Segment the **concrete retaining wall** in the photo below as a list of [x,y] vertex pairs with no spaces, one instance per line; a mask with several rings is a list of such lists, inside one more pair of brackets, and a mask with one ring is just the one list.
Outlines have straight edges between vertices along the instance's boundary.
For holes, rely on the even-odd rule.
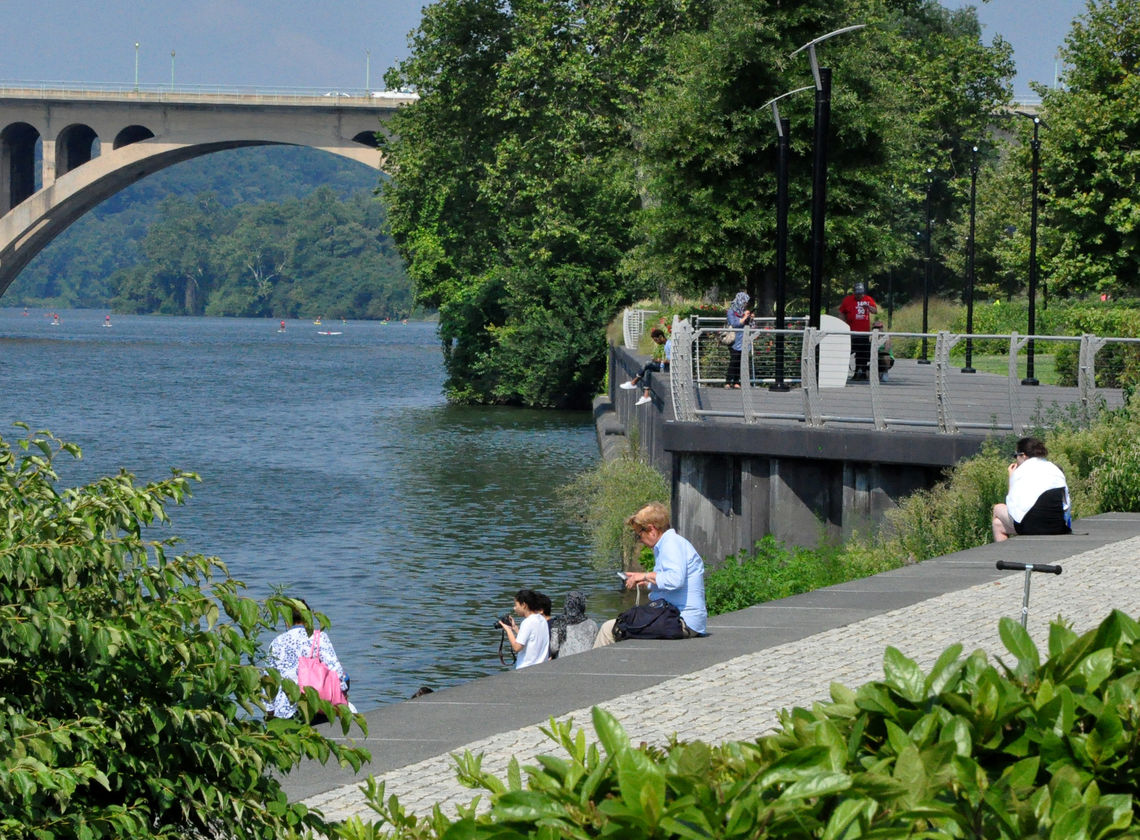
[[978,451],[985,437],[911,432],[814,428],[802,424],[748,423],[724,420],[684,423],[674,421],[667,377],[652,375],[653,405],[634,406],[640,390],[621,390],[616,386],[636,374],[643,362],[635,354],[617,346],[611,348],[611,393],[596,405],[596,417],[605,415],[610,434],[624,430],[654,466],[671,479],[673,519],[678,531],[690,539],[709,563],[750,547],[768,533],[792,545],[816,546],[822,540],[838,540],[877,527],[897,501],[915,491],[933,486],[950,466]]

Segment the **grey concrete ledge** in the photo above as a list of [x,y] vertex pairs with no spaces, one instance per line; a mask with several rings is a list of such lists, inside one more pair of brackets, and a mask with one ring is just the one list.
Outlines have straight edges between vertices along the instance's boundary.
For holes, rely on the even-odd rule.
[[[637,702],[630,696],[739,658],[808,641],[842,649],[845,638],[864,638],[872,624],[894,623],[899,638],[925,637],[937,639],[935,614],[930,616],[930,626],[914,626],[915,617],[941,596],[1012,578],[1017,583],[996,594],[991,609],[994,627],[1000,615],[1019,615],[1021,573],[998,572],[996,560],[1057,564],[1140,536],[1140,514],[1107,514],[1077,521],[1074,535],[1066,537],[1021,537],[937,558],[889,572],[710,618],[708,637],[692,640],[627,642],[518,671],[500,673],[419,698],[365,712],[369,728],[368,738],[349,738],[372,753],[372,761],[359,772],[309,763],[284,781],[291,799],[315,799],[318,804],[372,775],[400,775],[401,768],[412,768],[408,782],[414,782],[424,762],[484,740],[504,736],[595,705]],[[784,674],[770,674],[775,705],[802,703],[800,682]],[[1110,582],[1100,581],[1123,599],[1121,607],[1140,602],[1140,580],[1132,584],[1134,561],[1129,558],[1118,574],[1124,581],[1113,588]],[[846,676],[800,651],[797,673],[823,669],[813,677],[823,683]],[[1039,575],[1033,581],[1042,592],[1055,592],[1087,582]],[[709,687],[709,708],[716,708],[716,692],[750,690],[748,686]],[[882,659],[881,628],[871,633],[872,658]],[[341,739],[340,729],[326,728],[330,737]],[[1107,597],[1102,593],[1091,596],[1097,605]],[[683,717],[671,731],[684,732]],[[1117,603],[1104,603],[1105,612]]]

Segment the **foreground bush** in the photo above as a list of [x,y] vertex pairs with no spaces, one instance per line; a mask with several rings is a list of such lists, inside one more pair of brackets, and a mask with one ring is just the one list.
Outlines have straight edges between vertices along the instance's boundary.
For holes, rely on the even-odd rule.
[[337,829],[337,837],[348,840],[379,837],[460,840],[524,838],[797,838],[994,838],[1000,840],[1140,837],[1137,807],[1140,778],[1140,624],[1115,611],[1096,629],[1079,636],[1059,623],[1052,625],[1045,662],[1021,625],[1003,617],[999,634],[1012,659],[991,661],[980,651],[963,656],[960,644],[947,649],[928,673],[892,647],[884,655],[884,679],[854,689],[833,685],[831,702],[781,713],[779,731],[758,740],[713,746],[698,742],[635,748],[616,718],[596,707],[592,717],[601,748],[553,720],[546,732],[566,756],[543,755],[523,772],[513,760],[505,781],[481,770],[481,757],[467,754],[458,760],[458,779],[489,794],[490,811],[480,814],[465,807],[454,820],[438,811],[426,820],[404,812],[395,796],[385,798],[383,786],[370,782],[367,796],[381,819],[370,826],[355,818]]
[[[79,458],[78,447],[38,434],[13,445],[0,438],[0,744],[0,836],[48,838],[178,837],[285,838],[327,828],[319,815],[287,800],[277,780],[306,757],[326,760],[331,756],[357,767],[366,754],[330,741],[299,720],[266,722],[259,716],[280,685],[277,673],[261,671],[258,635],[289,610],[287,603],[263,607],[238,593],[242,587],[215,557],[167,555],[172,542],[144,540],[143,527],[168,520],[163,505],[183,502],[194,475],[177,471],[167,480],[138,487],[127,472],[60,492],[53,461],[61,451]],[[298,706],[305,721],[316,708],[333,712],[308,689]],[[350,720],[346,709],[339,718],[346,733]]]

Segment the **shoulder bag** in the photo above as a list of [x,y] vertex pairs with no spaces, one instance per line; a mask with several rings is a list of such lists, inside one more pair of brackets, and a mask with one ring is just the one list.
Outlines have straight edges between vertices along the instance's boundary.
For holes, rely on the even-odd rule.
[[662,599],[656,599],[645,605],[634,606],[619,615],[615,623],[613,631],[614,638],[619,641],[626,639],[679,639],[685,636],[678,607]]
[[320,698],[336,705],[346,705],[349,701],[340,686],[340,677],[320,660],[320,629],[316,628],[314,634],[309,656],[298,657],[297,682],[302,691],[307,687],[312,687]]

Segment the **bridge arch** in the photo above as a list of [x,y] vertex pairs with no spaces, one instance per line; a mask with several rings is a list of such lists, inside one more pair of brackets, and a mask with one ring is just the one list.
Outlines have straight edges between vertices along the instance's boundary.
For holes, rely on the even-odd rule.
[[173,165],[218,151],[261,145],[299,145],[317,148],[381,170],[380,151],[356,141],[341,147],[330,147],[322,140],[315,138],[309,143],[297,142],[295,135],[292,140],[256,138],[202,140],[194,143],[170,143],[154,137],[127,144],[100,155],[62,175],[51,185],[27,197],[16,207],[0,219],[0,297],[4,293],[28,262],[78,218],[109,197],[147,176]]
[[36,160],[42,143],[39,131],[28,122],[14,122],[0,130],[0,200],[10,207],[17,205],[33,194],[36,188]]
[[154,137],[154,132],[142,125],[129,125],[118,132],[113,141],[113,149],[117,149],[127,145]]
[[98,155],[99,147],[98,136],[92,128],[84,124],[71,124],[62,129],[55,140],[55,148],[56,152],[55,169],[57,176],[67,173],[88,162]]
[[383,166],[376,139],[381,123],[397,109],[415,102],[416,94],[386,93],[365,97],[330,100],[320,96],[261,94],[214,94],[130,92],[111,93],[14,90],[0,90],[0,195],[0,296],[35,255],[79,217],[110,196],[152,173],[178,163],[221,150],[261,145],[305,146],[335,154],[379,170]]

